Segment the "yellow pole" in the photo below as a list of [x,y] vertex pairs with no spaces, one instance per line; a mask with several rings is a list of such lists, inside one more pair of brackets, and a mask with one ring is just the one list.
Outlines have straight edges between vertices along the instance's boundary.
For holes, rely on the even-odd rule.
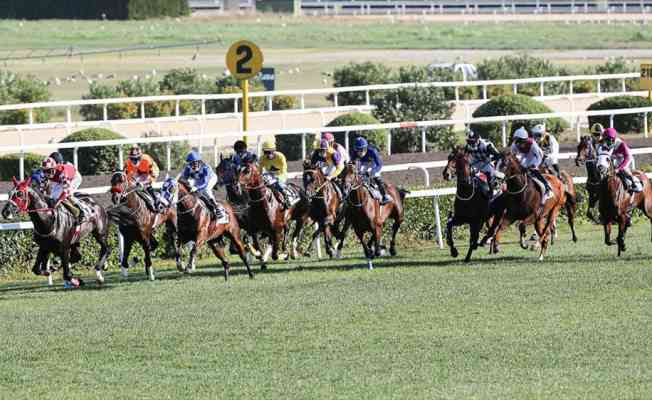
[[[248,93],[249,89],[248,80],[246,79],[242,81],[243,98],[242,105],[242,116],[243,120],[242,125],[244,133],[248,130],[248,120],[249,104]],[[248,142],[246,134],[243,137],[244,142],[246,143]]]

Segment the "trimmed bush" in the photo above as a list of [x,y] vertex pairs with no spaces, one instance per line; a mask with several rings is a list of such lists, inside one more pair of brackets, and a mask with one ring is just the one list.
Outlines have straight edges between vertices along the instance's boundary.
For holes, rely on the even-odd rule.
[[[473,113],[473,117],[482,117],[512,115],[550,113],[553,111],[542,103],[524,95],[504,95],[492,99],[488,102],[482,105]],[[507,130],[509,134],[508,141],[509,141],[512,133],[520,127],[524,126],[528,131],[537,124],[545,123],[548,131],[552,133],[559,133],[566,129],[568,125],[565,121],[559,118],[551,118],[546,120],[521,120],[511,121],[507,123]],[[488,138],[498,144],[502,143],[502,127],[501,123],[483,123],[481,124],[471,124],[470,128],[483,137]]]
[[[380,122],[373,116],[369,114],[355,112],[353,113],[345,114],[338,117],[329,122],[327,127],[334,127],[379,124]],[[382,151],[385,152],[387,149],[386,143],[387,135],[387,130],[383,129],[367,131],[353,131],[349,132],[349,148],[352,148],[355,137],[361,136],[365,137],[370,143],[372,143]],[[346,147],[345,137],[346,136],[344,132],[334,133],[335,141]]]
[[[140,145],[143,152],[151,156],[157,164],[162,172],[167,168],[167,144],[163,142],[159,143],[149,143]],[[188,142],[183,141],[181,142],[174,142],[170,143],[171,153],[171,161],[172,169],[178,169],[184,165],[186,155],[193,149]],[[143,134],[142,137],[157,137],[161,136],[157,132],[151,131]]]
[[[382,97],[374,102],[375,107],[374,116],[384,123],[411,121],[436,120],[449,120],[452,114],[453,107],[446,99],[443,91],[439,88],[408,88],[389,91],[384,91]],[[421,132],[412,128],[393,129],[392,142],[392,153],[421,151]],[[450,126],[426,127],[426,148],[433,149],[446,150],[456,143],[456,136]]]
[[[0,71],[0,104],[12,104],[42,102],[49,101],[51,96],[47,85],[43,82],[30,75],[26,76],[19,75],[6,71]],[[7,125],[13,125],[29,123],[29,112],[26,110],[0,112],[0,124]],[[49,117],[49,109],[41,108],[33,110],[34,121],[39,123],[48,121]]]
[[[379,63],[366,62],[364,63],[350,63],[349,65],[335,69],[333,75],[333,87],[358,86],[376,84],[392,83],[395,82],[395,75],[389,67]],[[338,104],[342,106],[347,105],[361,105],[366,103],[365,92],[347,92],[338,94]],[[370,94],[372,101],[379,92],[371,92]],[[327,99],[332,101],[332,96],[328,96]]]
[[[615,97],[609,97],[592,104],[588,108],[589,111],[598,110],[623,109],[629,108],[652,107],[652,101],[645,97],[633,96],[617,96]],[[640,114],[628,114],[624,115],[614,115],[614,128],[621,133],[625,133],[642,132],[643,128],[643,116]],[[610,126],[610,119],[608,115],[603,116],[593,116],[589,117],[589,127],[596,123],[600,123],[606,127]],[[652,116],[648,116],[648,123],[652,122]]]
[[[606,61],[606,63],[593,67],[589,67],[584,70],[584,74],[614,74],[634,72],[639,72],[639,65],[621,57],[615,59]],[[619,79],[613,79],[609,80],[601,80],[601,91],[606,92],[622,92],[622,81]],[[626,79],[625,84],[627,91],[635,91],[640,89],[639,79]],[[593,91],[598,90],[594,80],[593,85]]]
[[[11,154],[7,155],[0,156],[0,180],[7,181],[11,180],[12,177],[19,179],[19,166],[20,154]],[[33,169],[40,167],[45,156],[34,153],[24,153],[25,158],[24,169],[25,177],[28,177]]]
[[[92,147],[80,148],[78,151],[78,166],[79,172],[83,175],[95,175],[111,173],[118,168],[123,168],[119,164],[119,151],[118,146],[108,146],[104,147]],[[88,141],[123,139],[123,136],[110,130],[101,128],[91,128],[72,133],[59,143],[83,142]],[[65,160],[73,160],[73,149],[61,149],[59,150]]]

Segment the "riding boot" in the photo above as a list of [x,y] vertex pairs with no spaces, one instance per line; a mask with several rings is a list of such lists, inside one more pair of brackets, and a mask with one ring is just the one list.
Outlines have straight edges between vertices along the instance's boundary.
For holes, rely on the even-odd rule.
[[280,192],[283,198],[283,206],[285,209],[289,209],[291,207],[290,204],[290,200],[288,194],[286,190],[282,189]]
[[546,201],[552,198],[554,198],[554,195],[548,182],[543,176],[539,170],[532,168],[534,169],[530,169],[530,171],[534,177],[542,183],[544,187],[544,193],[542,193],[541,204],[542,205],[544,205]]
[[83,212],[82,208],[76,205],[70,198],[66,198],[61,204],[70,211],[75,219],[80,223],[82,222],[81,220],[83,216]]
[[[207,196],[205,196],[205,202],[208,208],[211,215],[211,219],[213,220],[218,219],[222,217],[219,206],[218,205],[215,200]],[[220,215],[217,214],[219,213]]]
[[382,197],[380,204],[383,205],[392,202],[392,198],[386,193],[386,188],[384,183],[381,177],[374,177],[373,179]]
[[150,208],[156,212],[157,212],[158,208],[158,196],[153,187],[150,185],[145,188],[145,190],[151,197],[151,203],[148,205],[152,207]]
[[557,164],[553,164],[552,166],[554,171],[557,178],[561,179],[561,175],[559,165]]

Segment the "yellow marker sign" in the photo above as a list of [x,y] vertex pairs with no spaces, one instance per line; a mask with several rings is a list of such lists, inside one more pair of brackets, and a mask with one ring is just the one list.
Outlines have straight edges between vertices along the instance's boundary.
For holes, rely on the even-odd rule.
[[648,90],[652,90],[652,64],[641,64],[640,69],[641,70],[640,75],[641,73],[640,80],[640,88]]
[[231,45],[226,55],[226,61],[227,67],[231,73],[236,79],[243,80],[250,79],[261,71],[263,63],[263,56],[261,51],[258,46],[251,42],[246,40],[241,40]]

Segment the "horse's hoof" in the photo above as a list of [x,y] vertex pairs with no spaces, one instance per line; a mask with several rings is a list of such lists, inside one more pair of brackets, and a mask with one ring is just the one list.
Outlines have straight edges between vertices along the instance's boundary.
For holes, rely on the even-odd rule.
[[392,256],[396,256],[397,254],[397,252],[395,248],[394,247],[390,247],[390,255]]
[[457,258],[459,254],[459,253],[457,249],[453,247],[452,249],[451,247],[450,253],[453,258]]
[[368,258],[367,263],[368,270],[372,270],[374,269],[372,260]]
[[121,276],[126,279],[127,277],[128,279],[129,272],[128,274],[128,269],[123,267],[121,267]]
[[542,255],[540,255],[538,259],[538,261],[542,262],[544,260],[544,256]]
[[608,246],[612,246],[616,244],[614,241],[605,241],[605,244]]
[[575,244],[578,240],[578,239],[575,235],[572,237],[572,240]]
[[260,269],[263,271],[267,269],[267,265],[265,264],[261,264]]

